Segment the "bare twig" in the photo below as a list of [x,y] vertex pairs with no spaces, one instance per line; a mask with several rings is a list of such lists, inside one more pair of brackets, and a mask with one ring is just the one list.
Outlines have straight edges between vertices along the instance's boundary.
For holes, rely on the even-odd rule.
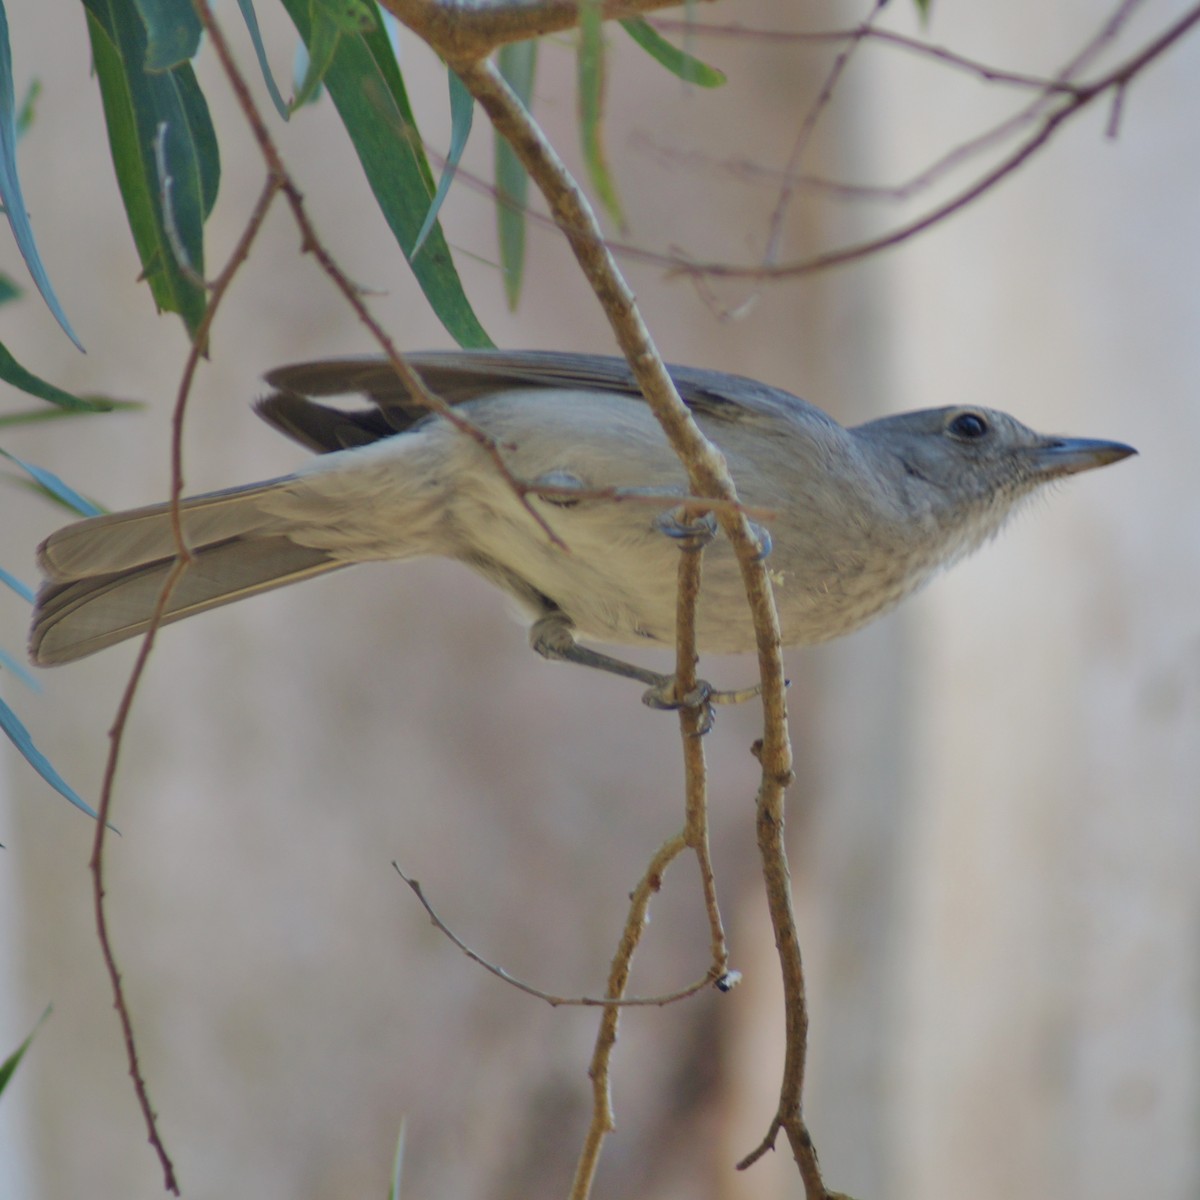
[[[968,187],[920,217],[881,236],[789,264],[773,266],[734,266],[718,263],[681,262],[667,255],[649,255],[639,251],[636,257],[669,266],[682,276],[699,274],[728,279],[797,278],[867,258],[909,240],[965,208],[1016,171],[1054,136],[1061,126],[1077,116],[1106,92],[1124,92],[1132,80],[1200,23],[1200,6],[1195,6],[1118,66],[1088,84],[1081,84],[1065,97],[1044,97],[1035,103],[1040,111],[1052,102],[1057,105],[1044,115],[1036,131],[1004,159]],[[1128,0],[1066,70],[1080,70],[1116,32],[1136,0]],[[922,185],[931,178],[933,168],[922,176]],[[990,139],[997,134],[995,130],[983,136]],[[976,147],[982,139],[974,139],[970,146]]]
[[148,1139],[157,1154],[164,1173],[164,1187],[178,1195],[179,1191],[172,1163],[161,1138],[139,1062],[132,1022],[108,928],[103,871],[105,838],[120,753],[131,708],[170,597],[191,560],[180,523],[179,504],[183,488],[182,449],[183,419],[199,359],[206,349],[209,331],[222,301],[238,270],[246,259],[278,189],[272,180],[268,180],[226,265],[210,289],[209,302],[195,334],[181,378],[172,419],[171,462],[171,518],[177,556],[165,580],[109,731],[110,746],[102,780],[96,829],[89,866],[93,877],[93,900],[98,939],[114,996],[114,1005],[121,1023],[129,1070],[148,1133]]
[[816,98],[804,116],[783,171],[784,182],[768,224],[768,232],[763,258],[764,265],[774,264],[777,260],[785,217],[795,193],[795,188],[787,181],[796,176],[800,164],[820,117],[827,107],[853,55],[869,32],[873,22],[881,12],[888,0],[872,0],[872,10],[859,28],[858,36],[851,38],[836,57]]
[[[604,1140],[614,1127],[610,1082],[611,1053],[616,1043],[621,1004],[609,1004],[604,1008],[589,1070],[593,1096],[593,1110],[569,1194],[570,1200],[588,1200]],[[685,836],[681,832],[666,840],[652,858],[632,894],[630,907],[619,944],[610,966],[607,995],[614,1000],[624,997],[633,957],[645,926],[650,899],[660,889],[663,874],[669,864],[688,848]]]
[[850,29],[807,31],[756,28],[736,23],[716,24],[655,16],[648,22],[661,32],[725,38],[743,41],[762,41],[774,44],[835,44],[865,40],[897,47],[977,77],[982,81],[1041,91],[1073,93],[1076,87],[1070,83],[996,67],[923,40],[874,26],[860,26]]
[[678,990],[653,996],[620,998],[581,996],[571,997],[552,993],[520,980],[504,968],[488,960],[468,945],[449,927],[432,906],[419,881],[408,876],[394,860],[392,866],[412,891],[430,918],[432,924],[468,957],[489,972],[519,990],[545,1002],[554,1007],[607,1007],[615,1005],[622,1007],[662,1007],[693,995],[721,979],[726,972],[712,968],[700,979]]

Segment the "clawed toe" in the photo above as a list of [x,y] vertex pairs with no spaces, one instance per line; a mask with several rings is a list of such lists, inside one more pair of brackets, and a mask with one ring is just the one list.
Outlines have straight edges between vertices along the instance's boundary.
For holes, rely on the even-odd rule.
[[657,516],[655,523],[660,532],[676,541],[682,549],[698,550],[709,544],[715,538],[718,528],[717,521],[711,512],[692,517],[681,509],[675,509]]

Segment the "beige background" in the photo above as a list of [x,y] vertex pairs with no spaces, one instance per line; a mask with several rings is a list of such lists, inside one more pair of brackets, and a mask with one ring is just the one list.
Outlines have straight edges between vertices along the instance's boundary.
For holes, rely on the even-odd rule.
[[[987,201],[900,252],[833,275],[765,289],[720,288],[721,303],[750,310],[730,321],[684,282],[629,264],[647,318],[669,358],[761,376],[856,422],[882,412],[969,400],[1003,407],[1046,429],[1130,440],[1143,456],[1048,496],[998,542],[895,615],[844,643],[790,658],[799,777],[790,797],[792,856],[812,994],[810,1120],[831,1185],[866,1198],[1193,1198],[1198,1194],[1200,846],[1200,491],[1196,488],[1200,43],[1191,41],[1130,89],[1117,143],[1098,108]],[[323,1198],[384,1195],[397,1126],[407,1120],[407,1198],[563,1196],[584,1122],[594,1013],[548,1009],[482,973],[435,932],[388,864],[400,859],[463,937],[519,975],[563,993],[599,990],[630,887],[652,847],[680,820],[676,723],[641,708],[635,687],[536,660],[498,597],[461,569],[439,563],[362,569],[216,613],[163,635],[130,724],[107,862],[111,919],[153,1100],[187,1197]],[[185,348],[177,322],[153,316],[114,189],[78,7],[9,4],[19,92],[35,71],[44,84],[35,127],[20,148],[26,198],[52,278],[90,353],[76,355],[35,299],[2,310],[0,337],[31,368],[68,387],[146,399],[148,412],[8,434],[3,442],[116,508],[165,494],[169,411]],[[0,1195],[41,1200],[159,1195],[95,942],[86,862],[93,829],[5,750],[0,823],[0,1052],[18,1043],[48,1001],[56,1007],[0,1108]],[[724,713],[710,740],[716,859],[741,990],[627,1018],[616,1058],[618,1130],[603,1159],[598,1196],[798,1196],[784,1152],[739,1177],[730,1165],[762,1136],[777,1088],[780,1025],[770,938],[756,881],[751,813],[755,712]],[[745,165],[780,165],[830,57],[777,40],[700,43],[731,81],[716,94],[684,90],[614,31],[608,138],[636,243],[740,262],[759,253],[774,194]],[[249,414],[260,371],[284,360],[370,348],[277,211],[219,322],[188,418],[187,486],[200,491],[288,470],[298,453]],[[824,119],[808,167],[872,182],[901,180],[1013,103],[1011,94],[875,49],[858,60]],[[447,345],[382,225],[328,103],[277,131],[321,229],[406,349]],[[535,230],[522,311],[503,312],[488,198],[458,186],[446,219],[470,293],[499,344],[609,350],[606,328],[558,239]],[[112,712],[134,653],[128,647],[44,677],[43,696],[0,683],[46,750],[85,793],[97,794]],[[937,5],[933,39],[1003,65],[1050,72],[1108,15],[1108,3]],[[705,932],[691,865],[669,875],[634,982],[641,991],[675,986],[705,969]],[[262,177],[253,152],[222,102],[223,187],[210,232],[213,271],[244,221]],[[794,204],[783,256],[833,244],[915,209],[822,204],[807,193]],[[30,579],[33,546],[61,517],[5,486],[0,563]],[[536,110],[574,163],[569,49],[545,47]],[[445,77],[407,37],[403,60],[427,137],[445,144]],[[800,20],[779,5],[739,4],[703,15],[773,27]],[[0,599],[4,647],[20,647],[27,613],[7,592]],[[1131,48],[1183,6],[1151,3],[1122,44]],[[852,5],[803,5],[806,28],[858,20]],[[286,71],[293,37],[264,12],[275,64]],[[714,680],[744,683],[750,663],[707,662]],[[480,116],[470,161],[486,175],[491,146]],[[0,238],[0,266],[20,276],[16,251]],[[889,19],[911,31],[907,4]]]

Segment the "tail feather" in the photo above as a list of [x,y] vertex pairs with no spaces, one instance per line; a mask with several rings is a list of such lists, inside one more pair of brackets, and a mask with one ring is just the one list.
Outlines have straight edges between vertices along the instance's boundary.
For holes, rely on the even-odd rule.
[[[159,505],[79,522],[50,536],[38,552],[47,579],[38,596],[30,638],[30,658],[40,666],[70,662],[146,631],[177,556],[169,506]],[[173,589],[162,618],[164,624],[248,596],[348,565],[325,551],[296,544],[285,535],[279,519],[263,511],[258,502],[264,492],[277,485],[278,481],[193,498],[180,506],[184,537],[193,557]]]
[[[76,522],[53,533],[38,549],[39,566],[50,580],[70,580],[127,569],[176,556],[175,538],[168,504],[158,504]],[[259,501],[266,494],[289,480],[290,476],[252,485],[228,489],[186,499],[179,506],[185,542],[192,548],[267,529],[274,520],[262,511]]]

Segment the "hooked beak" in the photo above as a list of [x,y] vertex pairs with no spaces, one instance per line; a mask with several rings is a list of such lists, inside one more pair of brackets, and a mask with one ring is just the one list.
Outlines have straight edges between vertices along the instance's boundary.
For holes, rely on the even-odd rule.
[[1080,438],[1055,438],[1035,449],[1033,455],[1038,472],[1052,478],[1069,475],[1114,463],[1136,454],[1137,450],[1126,444],[1101,440]]

